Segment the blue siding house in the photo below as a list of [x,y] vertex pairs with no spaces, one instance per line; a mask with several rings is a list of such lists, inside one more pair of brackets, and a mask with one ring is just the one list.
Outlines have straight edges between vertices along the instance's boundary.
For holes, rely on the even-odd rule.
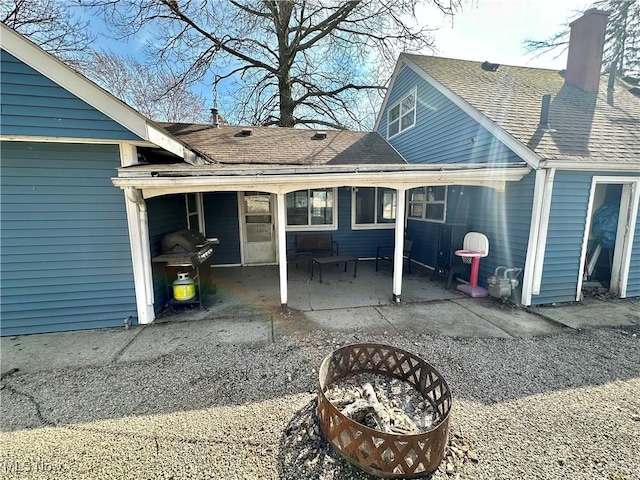
[[196,162],[196,155],[185,148],[181,142],[20,35],[2,24],[0,60],[0,133],[1,231],[0,270],[1,332],[2,336],[90,328],[123,326],[125,320],[144,323],[153,320],[153,301],[146,296],[144,286],[146,271],[141,227],[134,220],[139,217],[138,206],[126,200],[122,190],[114,188],[111,179],[120,167],[137,162],[136,147],[163,147],[177,157]]
[[[640,228],[637,211],[640,197],[640,99],[629,81],[616,79],[613,93],[598,69],[583,68],[595,62],[570,46],[567,72],[561,72],[406,54],[400,56],[373,132],[329,131],[219,125],[215,116],[211,124],[160,124],[152,122],[4,25],[1,34],[0,102],[1,180],[0,270],[1,334],[13,335],[153,322],[170,300],[167,272],[157,265],[165,235],[187,229],[220,239],[210,260],[215,265],[278,265],[281,306],[288,305],[287,262],[297,234],[329,233],[344,256],[373,259],[378,245],[394,245],[391,300],[401,302],[404,240],[413,240],[412,261],[439,273],[466,232],[481,232],[489,238],[489,254],[480,264],[481,287],[499,266],[522,269],[520,285],[511,298],[526,305],[579,301],[587,285],[605,285],[618,297],[640,296]],[[588,23],[582,31],[603,41],[607,15],[593,10],[577,21]],[[587,41],[572,35],[571,43]]]
[[[639,296],[640,268],[638,201],[640,194],[640,139],[637,126],[640,121],[640,102],[633,78],[615,79],[613,91],[607,89],[608,77],[599,75],[603,49],[586,51],[570,46],[592,40],[603,45],[608,14],[592,9],[572,24],[567,70],[562,72],[407,54],[400,56],[375,127],[410,164],[446,165],[452,167],[464,164],[476,172],[525,164],[531,172],[516,181],[508,181],[504,188],[448,186],[444,209],[430,216],[408,210],[407,237],[434,243],[442,224],[461,223],[469,230],[485,234],[489,240],[489,255],[481,261],[480,284],[486,286],[486,280],[498,266],[521,268],[523,272],[518,300],[525,305],[581,301],[585,286],[605,286],[617,297]],[[434,267],[436,260],[426,251],[419,251],[416,259]],[[608,243],[595,224],[608,224]],[[413,193],[410,189],[407,200],[410,206]],[[587,27],[575,29],[577,24]]]

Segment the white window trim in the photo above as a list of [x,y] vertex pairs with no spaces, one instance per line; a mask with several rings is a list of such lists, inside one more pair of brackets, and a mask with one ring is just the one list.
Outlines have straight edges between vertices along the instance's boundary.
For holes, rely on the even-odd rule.
[[[386,113],[387,117],[387,139],[392,139],[416,126],[417,122],[417,87],[415,87],[406,94],[397,102],[392,105],[388,108]],[[389,135],[389,127],[390,123],[389,118],[390,112],[397,106],[401,105],[404,100],[412,94],[414,95],[414,103],[413,107],[414,115],[414,121],[412,125],[403,129],[402,128],[402,113],[400,110],[398,120],[399,124],[399,128],[398,132],[392,135]]]
[[[448,185],[427,185],[423,187],[437,187],[441,186],[445,187],[445,196],[444,201],[434,201],[430,202],[425,198],[424,202],[411,201],[410,196],[407,200],[407,220],[417,221],[421,222],[438,223],[438,224],[445,223],[447,218],[448,194]],[[426,208],[427,204],[441,204],[444,203],[444,211],[443,220],[439,220],[429,219],[425,218],[426,212]],[[411,204],[416,204],[421,202],[423,206],[422,216],[421,218],[415,217],[409,215]],[[411,189],[407,190],[408,196],[410,194]]]
[[[200,233],[205,234],[204,216],[203,201],[203,194],[200,192],[196,192],[192,193],[188,193],[184,194],[185,204],[185,209],[188,229],[193,229],[192,222],[192,217],[196,217],[199,225],[199,229]],[[195,195],[195,210],[190,210],[188,196],[192,194]]]
[[[360,224],[356,223],[356,197],[357,187],[353,187],[351,190],[351,226],[352,230],[366,230],[389,229],[395,229],[397,219],[393,222],[386,223]],[[388,187],[372,187],[369,186],[361,188],[375,188],[375,200],[374,204],[375,206],[374,215],[377,219],[377,211],[378,193],[379,189]],[[398,193],[397,190],[395,190],[397,197]],[[396,203],[398,200],[396,197]]]
[[[285,196],[285,213],[284,222],[286,226],[286,231],[334,231],[338,229],[338,192],[336,187],[332,187],[332,191],[334,203],[333,208],[333,213],[332,224],[322,225],[313,225],[309,224],[305,225],[288,225],[287,223],[286,193]],[[311,188],[307,189],[301,189],[295,191],[305,191],[309,192],[313,190],[324,190],[324,188]],[[310,201],[307,206],[310,207]],[[308,200],[310,198],[308,193]]]

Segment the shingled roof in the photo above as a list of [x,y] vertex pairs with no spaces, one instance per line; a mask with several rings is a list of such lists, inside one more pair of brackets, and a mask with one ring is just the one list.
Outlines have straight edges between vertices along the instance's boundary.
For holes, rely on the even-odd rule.
[[[477,62],[429,56],[402,54],[408,61],[464,100],[544,159],[583,162],[609,162],[635,164],[640,165],[640,98],[629,91],[634,86],[617,79],[612,96],[607,90],[607,76],[602,76],[598,94],[589,94],[564,82],[563,73],[553,70],[501,65],[494,72],[481,69],[481,62]],[[550,131],[546,131],[539,125],[542,97],[546,94],[551,94],[549,117]]]
[[315,130],[289,128],[222,126],[216,127],[204,124],[163,123],[161,126],[190,146],[220,164],[245,165],[284,165],[307,166],[375,164],[405,164],[404,160],[377,132],[334,131],[330,129],[319,134]]

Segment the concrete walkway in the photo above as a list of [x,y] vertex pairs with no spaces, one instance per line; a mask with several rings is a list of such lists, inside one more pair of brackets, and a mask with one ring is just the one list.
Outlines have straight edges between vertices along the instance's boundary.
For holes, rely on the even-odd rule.
[[150,325],[116,329],[91,330],[1,338],[1,358],[3,375],[15,367],[22,373],[123,362],[147,361],[180,351],[205,352],[210,345],[268,342],[279,336],[294,336],[298,333],[318,330],[360,333],[366,332],[375,333],[410,331],[420,334],[440,336],[505,338],[550,335],[571,329],[598,328],[617,326],[640,327],[640,299],[603,301],[589,298],[582,304],[533,308],[528,310],[504,305],[490,298],[474,299],[443,290],[434,300],[396,305],[390,303],[358,306],[358,301],[347,301],[337,308],[328,301],[322,308],[282,311],[278,308],[242,304],[226,305],[221,311],[214,308]]

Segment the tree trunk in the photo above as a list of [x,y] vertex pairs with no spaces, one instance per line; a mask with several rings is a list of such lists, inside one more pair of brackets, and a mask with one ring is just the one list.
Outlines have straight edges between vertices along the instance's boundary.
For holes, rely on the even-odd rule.
[[289,68],[281,68],[280,71],[279,83],[280,111],[280,121],[279,125],[282,127],[291,127],[295,126],[296,122],[294,115],[295,103],[292,97],[292,90],[290,82],[289,72]]

